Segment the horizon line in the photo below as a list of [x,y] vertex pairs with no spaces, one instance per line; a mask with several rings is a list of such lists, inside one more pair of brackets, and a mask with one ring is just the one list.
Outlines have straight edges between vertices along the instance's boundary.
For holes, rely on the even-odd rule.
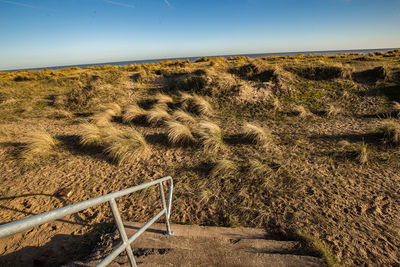
[[12,72],[28,70],[60,69],[74,67],[80,67],[97,66],[108,65],[123,66],[127,63],[136,64],[135,62],[141,62],[137,64],[139,64],[158,62],[166,60],[182,60],[187,59],[191,60],[203,57],[219,57],[242,56],[250,56],[265,55],[269,56],[280,55],[289,55],[306,53],[313,54],[322,53],[326,54],[350,51],[356,52],[357,51],[380,51],[384,50],[388,51],[398,49],[400,48],[393,47],[391,48],[367,48],[331,50],[318,50],[314,51],[310,50],[306,51],[297,51],[275,52],[265,52],[255,53],[237,54],[215,55],[210,55],[178,57],[157,58],[149,59],[139,59],[119,61],[99,62],[89,63],[85,63],[66,65],[62,65],[35,67],[28,68],[8,69],[0,70],[0,72]]

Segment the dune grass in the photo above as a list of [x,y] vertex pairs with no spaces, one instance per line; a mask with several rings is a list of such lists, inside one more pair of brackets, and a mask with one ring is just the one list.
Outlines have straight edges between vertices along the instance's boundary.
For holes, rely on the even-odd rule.
[[157,126],[162,125],[167,121],[171,119],[171,116],[165,109],[158,107],[152,109],[147,112],[146,116],[148,123],[154,126]]
[[174,101],[172,97],[171,96],[160,93],[158,93],[155,97],[155,98],[158,104],[159,103],[172,104]]
[[180,109],[173,112],[172,117],[177,121],[188,124],[192,124],[196,122],[196,120],[193,116],[188,113]]
[[301,118],[305,118],[311,115],[309,111],[302,105],[298,105],[294,106],[293,110],[297,115],[297,116]]
[[133,121],[141,116],[145,116],[147,112],[147,111],[142,108],[137,104],[136,103],[132,103],[124,109],[124,110],[122,118],[123,122],[128,123],[132,122]]
[[56,149],[60,142],[46,131],[38,131],[29,136],[28,142],[23,149],[21,153],[21,157],[27,162],[35,162],[41,158],[50,156],[54,153]]
[[329,116],[333,117],[342,113],[342,109],[339,107],[333,104],[329,104],[326,114]]
[[180,98],[182,107],[186,110],[192,113],[199,115],[204,115],[208,116],[213,114],[213,109],[211,105],[204,97],[194,94],[195,95],[190,95],[186,93],[182,93]]
[[400,124],[398,121],[394,120],[389,120],[387,121],[386,121],[380,129],[380,130],[384,137],[384,142],[387,144],[395,145],[396,146],[400,145]]
[[226,178],[226,177],[234,175],[238,170],[237,164],[234,162],[230,160],[224,159],[217,161],[211,171],[210,176],[212,178]]
[[357,159],[359,162],[360,163],[364,165],[368,163],[369,157],[369,152],[368,147],[366,143],[361,143],[358,149],[358,152]]
[[193,136],[189,127],[179,122],[175,121],[169,121],[166,123],[167,129],[169,142],[174,145],[182,145],[189,144],[193,142],[195,142],[195,138]]
[[212,122],[208,121],[203,121],[198,124],[197,133],[200,137],[201,142],[203,146],[204,150],[207,154],[214,154],[225,150],[225,145],[223,141],[223,133],[220,127],[216,124]]
[[247,123],[242,126],[242,132],[243,136],[252,142],[252,143],[263,146],[269,145],[273,143],[272,137],[271,133],[268,132],[264,129],[258,126],[248,123]]
[[109,155],[112,160],[119,165],[124,163],[128,163],[134,161],[140,157],[146,156],[148,152],[148,148],[147,143],[143,136],[140,133],[133,129],[126,131],[115,131],[113,135],[110,135],[105,138],[106,142],[105,149],[105,153]]

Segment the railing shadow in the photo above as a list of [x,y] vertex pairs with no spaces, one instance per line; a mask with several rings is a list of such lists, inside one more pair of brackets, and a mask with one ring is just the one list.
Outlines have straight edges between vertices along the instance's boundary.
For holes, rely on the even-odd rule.
[[[60,266],[75,261],[84,259],[90,253],[100,240],[100,238],[103,234],[112,230],[113,224],[105,223],[101,223],[94,225],[91,231],[83,235],[57,234],[52,237],[50,241],[43,245],[39,246],[28,246],[7,254],[0,256],[0,266]],[[36,237],[40,240],[41,234]],[[75,266],[87,266],[85,265],[72,265]],[[43,239],[47,237],[43,235]]]

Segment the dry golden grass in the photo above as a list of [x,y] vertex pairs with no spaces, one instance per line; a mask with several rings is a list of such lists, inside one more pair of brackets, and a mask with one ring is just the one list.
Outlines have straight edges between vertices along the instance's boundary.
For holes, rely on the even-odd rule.
[[165,124],[167,125],[168,138],[170,143],[176,145],[183,144],[187,144],[191,143],[195,141],[195,139],[193,136],[189,127],[183,124],[176,121],[169,121]]
[[367,164],[368,162],[369,155],[368,148],[367,144],[363,143],[362,143],[359,148],[358,153],[357,160],[362,164]]
[[149,110],[146,115],[147,121],[152,125],[159,125],[165,123],[166,121],[171,119],[171,115],[164,109],[160,108],[154,108],[150,110]]
[[104,134],[100,128],[97,125],[89,123],[86,123],[81,125],[81,129],[80,144],[84,146],[98,146],[103,144],[104,142],[103,137],[104,139]]
[[182,110],[176,110],[172,115],[173,118],[178,121],[183,123],[192,124],[196,122],[196,119],[192,116],[186,112]]
[[301,118],[305,118],[311,115],[309,111],[305,109],[305,107],[301,105],[296,105],[293,109],[293,110],[297,115],[297,116]]
[[182,107],[187,110],[193,113],[200,115],[211,115],[213,114],[213,110],[211,105],[205,98],[195,94],[194,95],[190,95],[186,93],[181,93],[181,97],[180,98]]
[[215,177],[223,178],[234,175],[238,170],[236,163],[230,160],[224,159],[217,161],[215,165],[211,171],[210,176],[212,178],[217,178]]
[[147,111],[140,107],[135,103],[131,104],[125,108],[122,118],[123,122],[127,123],[131,122],[137,118],[141,116],[142,116],[146,115]]
[[144,137],[140,133],[133,129],[127,131],[115,131],[115,134],[107,137],[106,140],[105,152],[110,156],[113,161],[119,164],[132,162],[138,158],[147,155],[148,149],[147,143]]
[[334,116],[338,115],[342,113],[342,109],[340,107],[336,106],[333,104],[329,104],[328,110],[327,110],[326,114],[329,116]]
[[258,126],[248,123],[247,123],[242,126],[242,130],[243,136],[251,141],[252,143],[264,146],[270,145],[272,142],[272,135],[264,129]]
[[385,122],[381,128],[382,129],[380,129],[384,136],[384,142],[388,144],[397,145],[399,145],[400,143],[400,124],[398,121],[392,120],[387,120],[389,121]]
[[91,117],[91,122],[95,124],[96,125],[101,127],[110,125],[111,121],[113,117],[114,112],[111,110],[104,110],[106,111],[99,112],[95,114]]
[[393,112],[397,113],[397,116],[400,116],[400,103],[395,101],[393,101],[392,104],[392,108]]
[[282,111],[282,107],[281,103],[277,97],[273,97],[272,100],[272,108],[274,112],[278,112]]
[[121,114],[122,109],[121,108],[118,104],[114,103],[108,103],[100,106],[101,110],[109,114],[114,117],[115,116],[120,116]]
[[205,152],[210,154],[214,154],[225,149],[225,145],[223,141],[223,133],[220,127],[216,124],[212,122],[208,121],[203,121],[198,124],[198,127],[197,132],[199,136]]
[[266,176],[269,176],[272,172],[272,170],[270,166],[266,163],[257,159],[251,159],[249,163],[249,170],[251,175],[256,178],[260,178],[261,177],[266,178]]
[[45,131],[39,131],[34,133],[30,136],[27,144],[21,153],[22,158],[27,162],[31,162],[50,155],[54,152],[56,148],[59,143],[60,142],[51,135]]
[[167,104],[172,103],[174,102],[172,97],[164,94],[158,93],[155,97],[155,98],[157,101],[157,103],[163,103]]

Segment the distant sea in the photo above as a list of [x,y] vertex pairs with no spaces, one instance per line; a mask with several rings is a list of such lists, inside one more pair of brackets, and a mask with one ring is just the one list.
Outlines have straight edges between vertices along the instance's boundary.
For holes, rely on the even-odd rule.
[[[252,58],[264,57],[273,56],[293,56],[299,54],[328,54],[351,53],[362,53],[367,54],[372,52],[376,52],[380,51],[385,52],[391,50],[398,49],[400,48],[386,48],[382,49],[369,49],[347,50],[338,50],[316,51],[309,51],[287,52],[264,53],[250,54],[238,54],[230,55],[208,56],[205,57],[222,57],[226,58],[229,57],[242,56],[246,56]],[[115,62],[92,63],[90,64],[69,65],[61,66],[53,66],[34,68],[28,68],[9,70],[0,70],[1,71],[6,71],[31,70],[37,70],[50,69],[54,70],[72,67],[84,67],[105,65],[122,66],[133,64],[137,64],[150,63],[157,62],[165,60],[184,60],[189,59],[190,61],[194,61],[199,58],[204,56],[199,56],[195,57],[191,57],[169,58],[142,60],[123,61]]]

